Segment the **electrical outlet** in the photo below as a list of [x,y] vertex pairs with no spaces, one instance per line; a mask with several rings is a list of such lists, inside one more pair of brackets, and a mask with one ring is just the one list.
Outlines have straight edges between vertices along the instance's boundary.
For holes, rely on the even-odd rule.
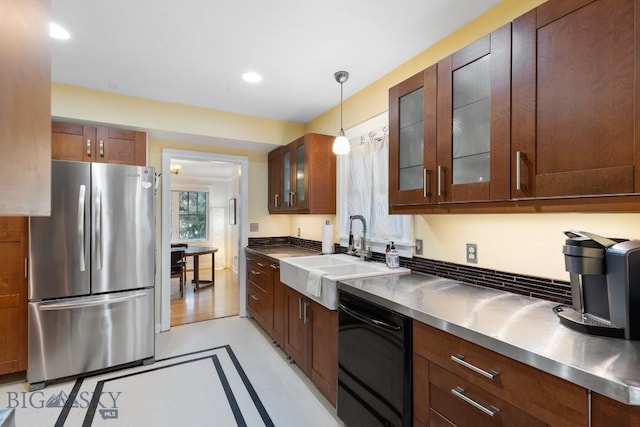
[[472,263],[476,264],[477,262],[478,257],[477,244],[473,244],[470,243],[466,244],[466,259],[468,263]]
[[416,239],[415,244],[415,254],[418,255],[422,255],[423,253],[423,240],[421,239]]
[[259,223],[250,223],[250,232],[258,232],[259,230]]
[[299,238],[301,234],[301,232],[300,227],[297,227],[297,237]]

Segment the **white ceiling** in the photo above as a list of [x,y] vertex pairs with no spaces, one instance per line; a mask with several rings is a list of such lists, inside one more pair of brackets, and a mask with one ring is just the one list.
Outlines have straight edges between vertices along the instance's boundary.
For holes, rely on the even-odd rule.
[[[53,81],[124,94],[293,122],[306,123],[339,103],[340,89],[333,76],[335,71],[346,70],[352,75],[344,85],[344,99],[368,85],[498,3],[500,0],[221,0],[52,0],[52,20],[66,27],[73,37],[67,41],[52,41],[52,75]],[[260,84],[246,84],[239,76],[246,71],[256,71],[264,77]]]

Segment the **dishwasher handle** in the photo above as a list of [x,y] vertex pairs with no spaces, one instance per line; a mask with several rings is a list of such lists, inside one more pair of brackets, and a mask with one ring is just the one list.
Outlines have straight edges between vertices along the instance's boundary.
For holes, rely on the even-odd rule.
[[339,308],[349,315],[369,325],[383,330],[396,332],[400,332],[402,329],[402,327],[396,324],[392,323],[388,323],[380,320],[374,319],[361,313],[355,311],[345,306],[344,304],[340,303]]

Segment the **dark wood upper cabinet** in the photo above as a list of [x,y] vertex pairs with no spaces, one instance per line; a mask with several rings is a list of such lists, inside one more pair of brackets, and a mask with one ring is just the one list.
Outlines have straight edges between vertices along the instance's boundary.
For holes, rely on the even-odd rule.
[[389,92],[389,120],[390,126],[389,153],[389,206],[431,205],[454,202],[508,200],[510,189],[510,168],[509,164],[510,142],[511,24],[508,24],[392,88]]
[[510,129],[511,24],[508,24],[446,58],[438,62],[437,133],[436,201],[443,202],[482,201],[509,199],[510,177],[509,171]]
[[512,171],[512,198],[535,198],[639,193],[640,176],[637,166],[639,148],[636,135],[639,118],[636,104],[638,97],[638,68],[635,64],[638,51],[638,35],[636,28],[639,3],[635,0],[552,0],[515,20],[513,24],[513,102],[512,157],[514,164],[520,157],[519,176],[515,167]]
[[[636,63],[640,58],[640,0],[550,0],[505,26],[438,62],[436,79],[427,77],[432,67],[389,90],[390,137],[389,204],[391,213],[626,211],[637,212],[640,204],[640,71]],[[410,98],[422,98],[422,117],[413,112],[413,121],[407,127],[403,122],[403,103],[416,106],[404,100]],[[431,102],[432,85],[436,86],[437,102],[433,109]],[[410,184],[403,188],[402,173],[411,177]],[[422,118],[421,136],[415,130],[417,119]],[[437,146],[431,147],[434,120]],[[413,148],[423,135],[422,152]]]
[[436,171],[436,130],[437,66],[433,65],[424,71],[391,88],[389,92],[389,122],[390,126],[389,143],[389,205],[430,204],[435,202],[434,179]]
[[85,161],[146,166],[146,133],[144,132],[99,126],[95,126],[73,123],[53,122],[51,137],[51,158],[57,160],[66,160]]
[[269,153],[268,190],[268,207],[270,213],[315,214],[336,214],[336,156],[332,153],[333,136],[310,133],[292,142]]

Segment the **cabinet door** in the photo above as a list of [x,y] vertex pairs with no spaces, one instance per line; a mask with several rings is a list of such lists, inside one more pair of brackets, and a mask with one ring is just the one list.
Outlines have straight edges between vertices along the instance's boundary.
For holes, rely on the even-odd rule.
[[55,160],[90,161],[96,160],[96,128],[79,124],[56,122],[52,122],[51,147],[51,158]]
[[0,343],[0,375],[27,369],[27,281],[25,271],[25,264],[27,256],[27,217],[0,217]]
[[337,378],[337,368],[338,362],[337,358],[338,332],[338,312],[334,310],[330,310],[314,302],[311,302],[312,348],[312,366],[311,379],[314,384],[329,401],[332,405],[336,406]]
[[288,146],[283,149],[282,158],[282,193],[283,205],[282,209],[292,209],[292,194],[293,190],[292,181],[292,175],[294,161],[292,152],[289,146]]
[[0,215],[50,215],[51,152],[49,139],[51,134],[51,82],[50,39],[48,33],[48,24],[50,12],[50,0],[2,1],[2,35],[0,39],[1,64],[0,79],[0,192]]
[[499,29],[439,62],[438,67],[438,106],[436,192],[438,202],[504,200],[509,199],[510,181],[509,165],[510,135],[511,23]]
[[283,149],[279,148],[270,152],[268,156],[268,208],[270,213],[276,212],[282,209],[284,203],[283,192]]
[[103,127],[98,127],[96,138],[96,157],[95,161],[107,163],[135,165],[142,166],[146,166],[146,134],[142,132],[113,128]]
[[513,80],[513,160],[519,152],[521,160],[519,180],[524,188],[512,187],[512,197],[548,197],[631,193],[640,191],[640,175],[637,171],[638,147],[635,136],[640,112],[636,109],[638,69],[633,58],[639,57],[636,30],[637,0],[551,0],[514,21]]
[[295,167],[292,176],[292,182],[294,183],[293,194],[293,208],[297,210],[304,210],[309,208],[308,185],[309,187],[309,172],[307,166],[307,153],[305,139],[304,137],[303,139],[296,141],[292,149],[294,151]]
[[426,204],[435,202],[434,181],[436,166],[436,132],[437,66],[434,65],[389,90],[389,122],[390,126],[389,143],[389,205]]
[[596,393],[592,391],[591,396],[591,418],[593,427],[623,426],[636,427],[640,427],[640,407],[633,405],[627,405]]
[[285,342],[284,350],[307,376],[310,376],[311,362],[311,356],[309,339],[310,333],[310,322],[305,319],[305,309],[307,314],[309,314],[308,302],[302,295],[291,288],[287,287],[285,291],[285,304],[286,308],[285,327],[285,332],[284,336]]

